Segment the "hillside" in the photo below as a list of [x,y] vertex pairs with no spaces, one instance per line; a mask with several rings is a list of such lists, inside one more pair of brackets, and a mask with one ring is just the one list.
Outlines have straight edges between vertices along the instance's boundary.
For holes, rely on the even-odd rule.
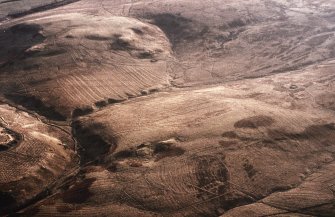
[[258,217],[265,216],[321,216],[334,217],[335,155],[335,51],[335,1],[311,0],[257,0],[253,1],[213,0],[200,1],[188,0],[112,0],[48,1],[19,0],[15,1],[0,1],[0,168],[0,215],[29,216],[211,216],[219,217],[238,216]]

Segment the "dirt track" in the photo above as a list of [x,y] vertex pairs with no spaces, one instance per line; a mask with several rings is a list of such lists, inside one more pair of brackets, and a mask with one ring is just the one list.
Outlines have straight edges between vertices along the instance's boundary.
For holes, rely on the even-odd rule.
[[0,215],[13,214],[25,216],[264,216],[334,216],[335,100],[334,96],[335,44],[334,36],[335,28],[334,1],[306,0],[281,1],[277,0],[234,1],[212,0],[201,1],[181,0],[154,1],[150,0],[94,0],[45,2],[44,5],[20,1],[0,1],[0,78]]

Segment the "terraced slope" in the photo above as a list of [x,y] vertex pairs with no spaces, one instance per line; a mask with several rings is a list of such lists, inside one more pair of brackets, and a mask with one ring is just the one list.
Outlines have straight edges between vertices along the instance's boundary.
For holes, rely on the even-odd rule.
[[171,42],[174,53],[178,58],[178,62],[170,62],[170,73],[174,80],[174,85],[185,86],[213,83],[261,76],[293,70],[317,63],[324,60],[334,58],[334,1],[302,1],[298,0],[290,1],[275,0],[239,1],[230,0],[226,1],[219,0],[199,1],[185,0],[181,1],[169,0],[163,2],[150,0],[136,1],[125,0],[107,1],[101,1],[98,7],[93,7],[92,1],[87,0],[70,5],[66,8],[55,10],[61,12],[68,9],[75,11],[87,11],[87,13],[107,15],[117,15],[135,17],[159,26],[165,33]]
[[[332,143],[335,138],[334,114],[327,108],[318,106],[317,102],[300,109],[299,105],[313,100],[311,96],[330,84],[319,81],[320,74],[325,78],[333,73],[334,63],[292,75],[292,84],[282,82],[290,73],[267,77],[268,82],[261,82],[262,79],[227,84],[223,86],[156,94],[105,108],[93,114],[81,118],[73,124],[75,134],[83,146],[82,153],[84,162],[99,159],[100,165],[83,168],[84,179],[69,186],[68,190],[55,195],[38,205],[33,210],[36,216],[52,215],[57,216],[67,215],[78,216],[82,214],[95,216],[108,215],[132,216],[136,213],[141,216],[219,216],[247,216],[249,212],[254,216],[289,214],[295,215],[304,214],[332,216],[334,196],[331,190],[334,178],[332,168],[335,150]],[[292,96],[284,104],[276,105],[269,99],[280,99],[288,96]],[[307,92],[311,94],[305,98],[295,98]],[[85,199],[78,201],[74,198],[80,198],[85,190]],[[261,92],[272,87],[273,91],[266,94]],[[307,87],[312,82],[320,84]],[[284,84],[279,90],[279,83]],[[304,76],[310,78],[303,81]],[[286,85],[292,87],[285,90]],[[67,195],[72,195],[69,201]],[[258,88],[252,88],[257,84]]]
[[0,210],[0,214],[27,216],[185,216],[193,217],[214,216],[278,216],[334,216],[335,98],[334,1],[316,0],[257,0],[253,1],[213,0],[200,1],[188,0],[81,0],[64,6],[3,21],[0,25],[0,99],[4,104],[0,106],[0,169]]
[[[334,202],[334,187],[333,183],[334,171],[334,163],[331,163],[306,179],[304,183],[289,191],[275,193],[254,204],[244,206],[233,209],[220,217],[235,216],[314,216],[332,216],[335,214],[333,206]],[[305,214],[296,214],[301,212]]]
[[159,1],[147,0],[134,1],[128,0],[98,1],[85,0],[45,13],[38,14],[31,16],[36,18],[51,14],[74,12],[83,12],[94,15],[109,16],[120,16],[133,17],[156,25],[162,29],[171,42],[174,53],[178,60],[169,62],[168,72],[174,79],[174,84],[180,86],[196,85],[223,82],[261,76],[293,70],[318,63],[328,59],[334,58],[334,1],[319,0],[315,1],[302,1],[298,0],[290,1],[275,0],[271,1],[265,0],[249,1],[227,1],[217,0],[199,1],[185,0],[181,1],[169,0],[163,2]]
[[[75,115],[84,113],[93,110],[93,106],[99,107],[103,105],[154,91],[168,84],[168,75],[166,71],[166,59],[170,54],[170,44],[159,28],[130,18],[118,17],[97,17],[80,14],[66,14],[49,16],[34,20],[30,20],[5,29],[1,36],[0,45],[5,48],[1,50],[1,93],[11,102],[36,111],[49,118],[60,121],[68,119],[75,109]],[[11,46],[7,46],[10,42]]]
[[74,148],[74,143],[69,134],[57,127],[44,124],[38,119],[24,112],[19,111],[1,103],[0,108],[0,187],[0,215],[16,209],[30,204],[42,197],[48,195],[47,190],[51,190],[52,184],[58,180],[62,176],[75,167],[78,160],[75,155]]

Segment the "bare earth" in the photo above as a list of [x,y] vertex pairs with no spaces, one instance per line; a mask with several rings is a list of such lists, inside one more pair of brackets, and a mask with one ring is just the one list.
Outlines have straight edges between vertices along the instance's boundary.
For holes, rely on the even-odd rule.
[[24,0],[0,1],[0,215],[29,216],[132,216],[247,217],[275,216],[286,217],[335,216],[335,0],[310,0],[207,0],[203,1],[185,0],[122,0],[40,1]]

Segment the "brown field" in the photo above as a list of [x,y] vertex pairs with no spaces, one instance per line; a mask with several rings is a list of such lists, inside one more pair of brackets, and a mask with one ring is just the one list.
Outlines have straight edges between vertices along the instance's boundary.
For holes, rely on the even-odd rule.
[[252,217],[270,216],[285,217],[335,216],[335,12],[335,1],[311,0],[207,0],[203,1],[185,0],[116,0],[44,1],[20,0],[0,1],[0,216],[123,216]]

